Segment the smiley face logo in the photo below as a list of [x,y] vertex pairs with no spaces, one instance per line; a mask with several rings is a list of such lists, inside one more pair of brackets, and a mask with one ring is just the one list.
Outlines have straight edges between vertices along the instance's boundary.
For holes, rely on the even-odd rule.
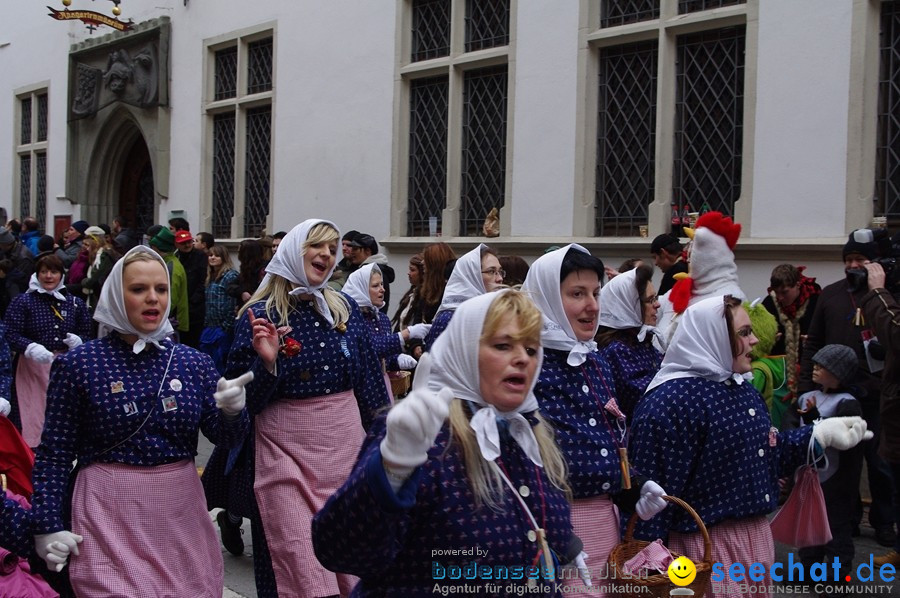
[[694,581],[697,572],[694,564],[688,557],[681,556],[671,562],[668,568],[668,575],[671,582],[678,586],[686,586],[690,584]]

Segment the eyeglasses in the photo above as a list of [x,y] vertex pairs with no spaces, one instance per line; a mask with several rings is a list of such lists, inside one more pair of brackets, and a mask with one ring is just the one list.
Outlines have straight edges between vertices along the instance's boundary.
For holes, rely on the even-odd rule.
[[648,304],[652,304],[658,301],[659,297],[658,293],[650,296],[641,299],[642,302]]
[[490,276],[495,277],[499,275],[501,278],[505,278],[506,274],[506,270],[499,268],[488,268],[490,269],[480,271],[483,273]]

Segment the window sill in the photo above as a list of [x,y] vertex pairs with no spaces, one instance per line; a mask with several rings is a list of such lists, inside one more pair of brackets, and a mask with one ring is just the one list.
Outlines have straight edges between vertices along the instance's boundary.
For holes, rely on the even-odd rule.
[[[507,254],[540,255],[550,246],[563,246],[574,242],[600,255],[614,255],[628,257],[648,257],[651,239],[638,237],[448,237],[389,237],[378,241],[380,245],[399,253],[416,253],[430,243],[445,242],[457,252],[469,250],[479,243],[484,243],[498,250],[501,255]],[[807,260],[839,260],[846,237],[836,238],[756,238],[740,239],[735,249],[736,259],[756,259],[794,261],[798,259]]]

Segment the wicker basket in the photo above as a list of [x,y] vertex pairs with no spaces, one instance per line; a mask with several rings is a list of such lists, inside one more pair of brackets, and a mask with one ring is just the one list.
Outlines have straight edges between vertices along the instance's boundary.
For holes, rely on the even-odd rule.
[[[619,577],[618,572],[623,570],[624,564],[644,548],[650,542],[632,539],[637,517],[634,513],[629,521],[622,541],[611,552],[608,560],[611,572],[616,574],[615,587],[641,586],[641,590],[633,593],[621,592],[609,592],[608,596],[618,598],[645,597],[650,596],[658,598],[669,597],[670,591],[680,587],[671,582],[667,573],[652,575],[645,577]],[[700,598],[705,595],[712,571],[712,551],[711,540],[706,527],[694,509],[681,499],[671,496],[665,496],[664,499],[677,505],[685,510],[694,518],[704,539],[704,553],[702,562],[695,562],[696,578],[688,587],[693,590],[695,598]],[[676,558],[682,555],[672,554]]]
[[401,398],[409,392],[411,383],[411,373],[408,371],[403,370],[387,372],[390,380],[392,393],[395,399]]

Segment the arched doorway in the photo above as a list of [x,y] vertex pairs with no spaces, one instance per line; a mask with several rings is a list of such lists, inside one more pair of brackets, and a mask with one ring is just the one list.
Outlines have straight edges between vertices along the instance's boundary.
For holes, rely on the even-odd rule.
[[119,196],[118,214],[126,218],[128,223],[139,231],[146,231],[154,222],[154,181],[152,164],[147,146],[142,136],[138,135],[131,147],[127,152],[123,162]]

